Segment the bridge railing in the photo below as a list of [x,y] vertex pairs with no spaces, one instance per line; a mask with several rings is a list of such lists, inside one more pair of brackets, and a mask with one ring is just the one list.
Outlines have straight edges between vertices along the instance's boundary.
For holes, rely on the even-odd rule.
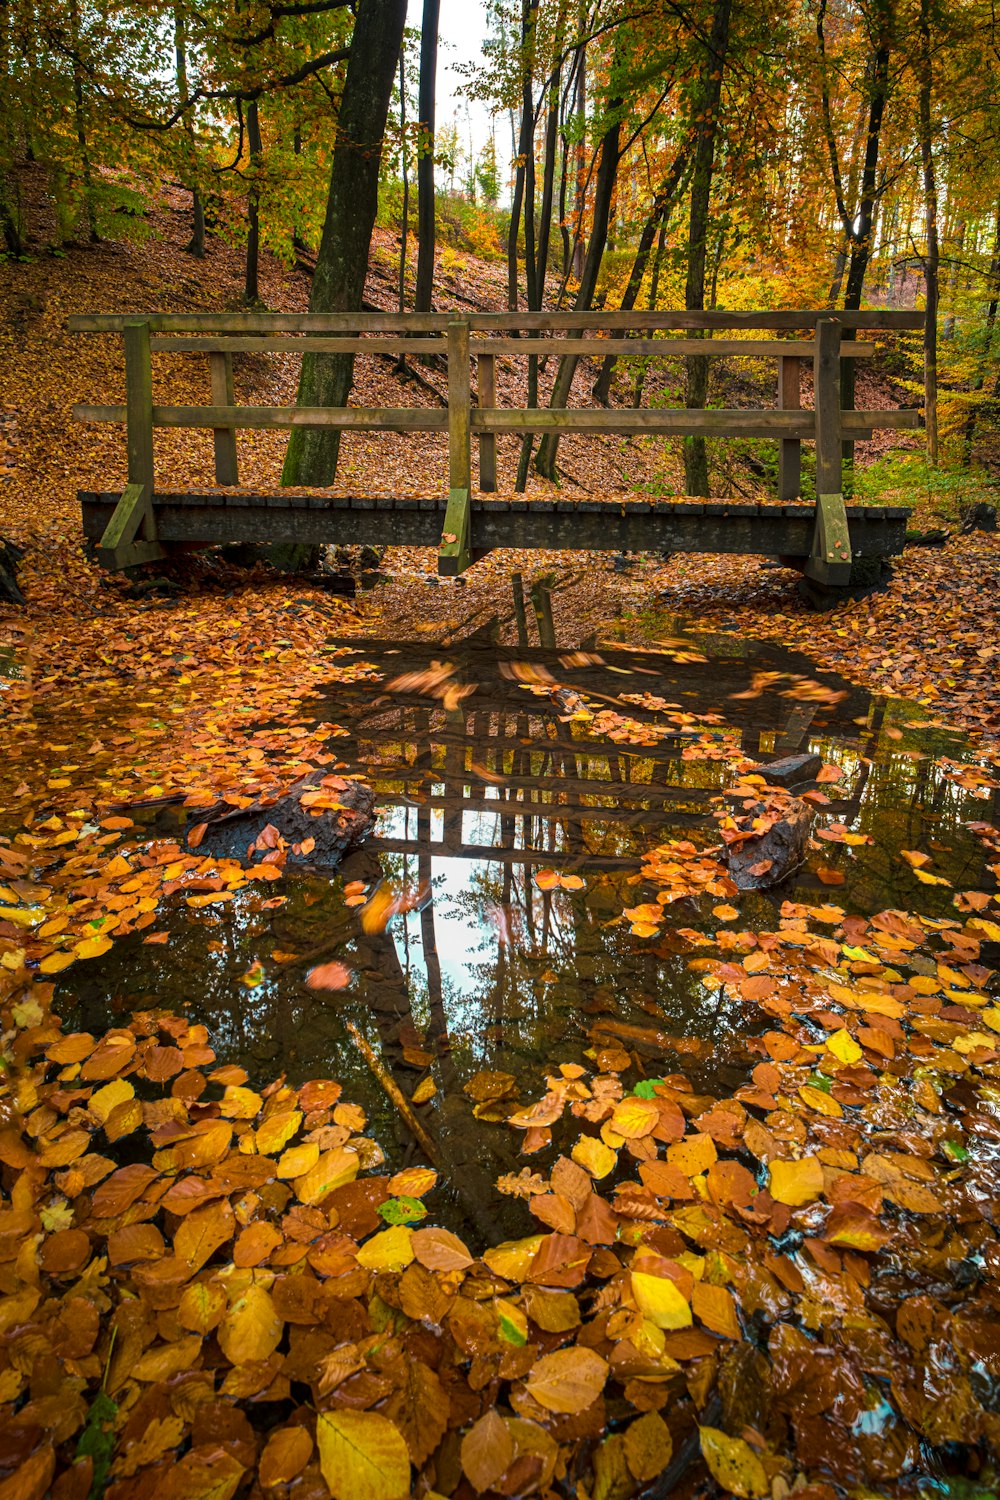
[[[127,394],[124,405],[77,405],[73,414],[84,421],[125,423],[127,431],[128,484],[100,546],[107,560],[117,565],[162,555],[155,528],[154,430],[169,427],[210,429],[214,434],[216,484],[238,486],[237,431],[321,426],[345,431],[448,432],[449,505],[444,535],[453,535],[456,557],[467,557],[473,440],[477,439],[479,491],[490,495],[497,487],[496,435],[504,432],[771,438],[779,444],[778,498],[791,501],[801,493],[801,442],[816,444],[816,568],[830,582],[844,581],[851,557],[842,483],[843,445],[871,436],[876,428],[915,428],[920,416],[915,410],[845,410],[841,403],[841,361],[870,358],[875,346],[851,334],[921,329],[923,314],[899,310],[739,312],[703,312],[242,314],[219,313],[71,316],[72,332],[122,334]],[[689,356],[712,358],[741,356],[777,362],[777,406],[759,409],[538,407],[505,408],[496,405],[497,357],[543,357],[574,360],[593,355],[618,358]],[[234,401],[232,360],[235,353],[269,353],[439,356],[447,362],[447,407],[241,406]],[[192,406],[153,403],[152,353],[207,355],[211,374],[212,404]],[[799,404],[802,361],[813,367],[814,406]],[[477,376],[475,393],[470,379],[473,360]]]

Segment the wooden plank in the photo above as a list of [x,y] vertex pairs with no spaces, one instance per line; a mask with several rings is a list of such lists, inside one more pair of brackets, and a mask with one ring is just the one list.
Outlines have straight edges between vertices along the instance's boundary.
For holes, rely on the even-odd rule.
[[471,516],[470,493],[468,488],[453,488],[449,494],[442,532],[438,560],[438,572],[440,576],[458,576],[471,565]]
[[[684,329],[812,330],[829,312],[824,309],[731,312],[715,309],[703,311],[624,312],[620,310],[584,313],[565,312],[463,313],[472,331],[637,330]],[[364,313],[196,313],[150,314],[150,329],[158,333],[215,333],[219,334],[324,333],[356,336],[363,332],[444,333],[455,313]],[[838,313],[844,329],[923,330],[924,313],[890,308]],[[77,314],[66,320],[71,333],[121,332],[131,314]]]
[[469,327],[466,321],[455,319],[448,323],[448,418],[449,440],[449,488],[452,493],[463,490],[468,494],[471,490],[471,394],[469,342]]
[[[778,496],[782,499],[793,499],[799,495],[801,486],[801,445],[798,439],[782,439],[779,450]],[[800,409],[801,405],[800,381],[801,363],[799,357],[783,357],[779,360],[778,383],[778,406],[784,410]]]
[[[448,411],[437,408],[370,408],[191,406],[154,406],[152,424],[156,427],[200,428],[230,427],[236,430],[283,428],[298,426],[331,427],[362,431],[442,431],[448,428]],[[79,405],[72,410],[78,420],[118,422],[125,420],[125,408],[121,406],[95,406]]]
[[[239,484],[237,451],[235,429],[231,426],[213,429],[216,483],[234,486]],[[228,352],[210,352],[209,357],[212,399],[213,405],[230,407],[234,405],[232,358]]]
[[[573,355],[646,357],[654,355],[663,357],[684,356],[695,353],[719,357],[780,358],[790,356],[811,358],[815,347],[812,340],[730,340],[714,339],[709,341],[674,339],[613,338],[575,339],[569,345],[560,337],[527,337],[521,338],[472,338],[469,348],[474,356],[487,352],[506,355]],[[844,342],[841,356],[855,358],[872,358],[876,351],[874,343]]]
[[[217,351],[229,353],[357,353],[379,355],[445,353],[446,340],[438,335],[414,335],[410,337],[283,337],[279,335],[215,336],[208,334],[200,337],[156,336],[150,340],[153,352],[188,353],[201,353]],[[865,345],[867,349],[874,352],[872,345]]]
[[[486,494],[496,491],[496,436],[482,430],[479,436],[479,489]],[[482,410],[495,407],[496,398],[495,377],[495,357],[493,353],[479,353],[477,363],[477,382],[478,408]]]
[[[700,513],[694,506],[655,504],[648,514],[626,515],[621,505],[599,509],[556,511],[553,502],[530,502],[524,509],[488,508],[470,499],[469,549],[471,556],[488,548],[617,551],[667,550],[677,552],[783,555],[808,558],[813,541],[815,507],[791,506],[749,516]],[[155,510],[160,541],[206,542],[247,541],[325,543],[347,534],[357,543],[440,546],[442,529],[461,535],[452,525],[443,525],[444,497],[428,503],[429,509],[380,511],[372,500],[333,496],[321,509],[311,504],[315,497],[286,492],[277,497],[286,502],[281,510],[259,503],[262,498],[219,492],[190,496],[155,495]],[[855,556],[891,555],[902,550],[906,525],[905,512],[900,518],[852,521],[851,539]],[[99,537],[116,506],[118,495],[81,494],[86,535]]]

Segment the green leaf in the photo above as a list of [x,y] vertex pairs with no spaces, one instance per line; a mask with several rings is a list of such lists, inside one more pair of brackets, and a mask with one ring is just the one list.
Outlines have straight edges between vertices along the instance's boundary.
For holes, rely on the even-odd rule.
[[662,1085],[664,1080],[657,1078],[652,1079],[644,1079],[637,1083],[633,1091],[635,1096],[645,1099],[651,1099],[655,1097],[655,1092],[657,1085]]
[[402,1196],[395,1198],[391,1198],[379,1206],[378,1212],[385,1222],[392,1225],[398,1225],[418,1221],[426,1216],[428,1210],[421,1201],[413,1197]]

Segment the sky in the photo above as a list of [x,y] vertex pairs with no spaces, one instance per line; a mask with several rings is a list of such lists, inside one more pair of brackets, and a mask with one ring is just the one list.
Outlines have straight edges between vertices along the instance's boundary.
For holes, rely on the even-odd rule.
[[[440,0],[437,106],[438,125],[447,124],[457,117],[464,149],[468,149],[470,124],[474,154],[478,154],[489,139],[491,124],[489,112],[482,104],[464,99],[458,93],[462,80],[455,70],[460,63],[480,63],[482,59],[481,45],[486,31],[485,5],[480,0]],[[503,150],[509,135],[509,127],[503,116],[496,120],[498,159],[505,165],[509,150]],[[422,5],[421,0],[409,0],[407,25],[420,28]]]

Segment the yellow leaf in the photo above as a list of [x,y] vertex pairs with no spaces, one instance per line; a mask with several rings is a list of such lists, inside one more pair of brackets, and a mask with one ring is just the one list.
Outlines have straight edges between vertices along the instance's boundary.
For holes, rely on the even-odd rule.
[[966,925],[971,929],[981,934],[989,940],[995,942],[1000,942],[1000,924],[980,917],[973,917]]
[[[300,1110],[286,1110],[274,1114],[265,1119],[257,1129],[255,1135],[257,1151],[262,1155],[270,1155],[280,1151],[296,1133],[302,1123],[303,1115]],[[316,1160],[319,1153],[317,1149]]]
[[495,1274],[509,1281],[521,1281],[526,1275],[544,1238],[541,1234],[516,1241],[507,1241],[484,1252],[482,1259]]
[[619,1136],[626,1139],[644,1137],[650,1134],[659,1122],[659,1110],[655,1101],[634,1096],[626,1096],[616,1105],[609,1122],[611,1129]]
[[124,1079],[115,1079],[92,1094],[87,1106],[88,1110],[102,1125],[117,1105],[133,1098],[135,1092],[131,1083]]
[[230,1363],[237,1366],[267,1359],[277,1347],[283,1333],[283,1320],[278,1316],[269,1292],[258,1284],[250,1284],[235,1301],[221,1322],[217,1335],[219,1344]]
[[690,1306],[678,1287],[671,1279],[639,1271],[631,1271],[631,1288],[637,1306],[654,1325],[662,1329],[676,1329],[690,1326],[693,1320]]
[[840,1117],[843,1113],[842,1107],[837,1100],[823,1090],[811,1085],[803,1085],[798,1091],[800,1097],[807,1106],[820,1114],[832,1117]]
[[822,1165],[816,1157],[809,1156],[795,1161],[775,1160],[770,1163],[769,1170],[770,1177],[769,1190],[776,1201],[792,1207],[797,1207],[813,1201],[822,1193],[824,1185],[824,1175]]
[[574,1145],[571,1152],[573,1160],[598,1180],[608,1175],[617,1164],[617,1154],[595,1136],[583,1135]]
[[437,1091],[435,1080],[428,1075],[416,1087],[411,1097],[411,1102],[417,1106],[427,1102],[434,1097]]
[[713,1140],[708,1134],[695,1134],[669,1146],[666,1153],[668,1162],[676,1167],[688,1177],[692,1178],[709,1169],[717,1160],[717,1151]]
[[105,936],[95,936],[81,941],[75,945],[74,952],[80,958],[86,959],[100,956],[109,951],[113,945],[112,938]]
[[863,1056],[862,1049],[859,1045],[845,1028],[841,1028],[826,1039],[825,1045],[828,1051],[841,1062],[846,1065],[852,1065],[858,1062]]
[[70,952],[55,952],[42,959],[39,965],[39,971],[46,974],[56,973],[66,968],[76,961],[77,954]]
[[557,1350],[536,1360],[527,1378],[527,1393],[543,1407],[554,1412],[579,1413],[591,1405],[603,1391],[609,1368],[607,1362],[591,1349],[578,1345],[565,1349]]
[[624,1435],[624,1451],[627,1464],[634,1478],[643,1482],[653,1479],[663,1472],[672,1457],[673,1449],[671,1433],[666,1423],[657,1411],[651,1411],[640,1417],[629,1426]]
[[722,1489],[745,1500],[761,1500],[771,1492],[763,1464],[747,1443],[741,1439],[731,1437],[719,1429],[699,1427],[702,1454],[713,1477]]
[[410,1493],[410,1462],[406,1443],[397,1426],[376,1412],[341,1409],[318,1414],[317,1420],[317,1439],[321,1472],[334,1500],[400,1500]]
[[303,1177],[315,1167],[320,1157],[320,1150],[317,1142],[306,1142],[283,1151],[276,1165],[276,1176],[280,1179],[291,1179]]
[[220,1113],[224,1118],[239,1119],[253,1119],[259,1112],[263,1103],[261,1096],[253,1090],[240,1086],[228,1085],[225,1089],[224,1096],[218,1107]]
[[367,1241],[356,1253],[359,1264],[371,1270],[379,1272],[402,1270],[413,1261],[412,1231],[408,1226],[402,1224],[392,1226]]
[[360,1160],[356,1152],[339,1146],[322,1154],[316,1164],[301,1177],[295,1180],[295,1189],[300,1201],[306,1204],[318,1204],[338,1187],[356,1178],[360,1167]]

